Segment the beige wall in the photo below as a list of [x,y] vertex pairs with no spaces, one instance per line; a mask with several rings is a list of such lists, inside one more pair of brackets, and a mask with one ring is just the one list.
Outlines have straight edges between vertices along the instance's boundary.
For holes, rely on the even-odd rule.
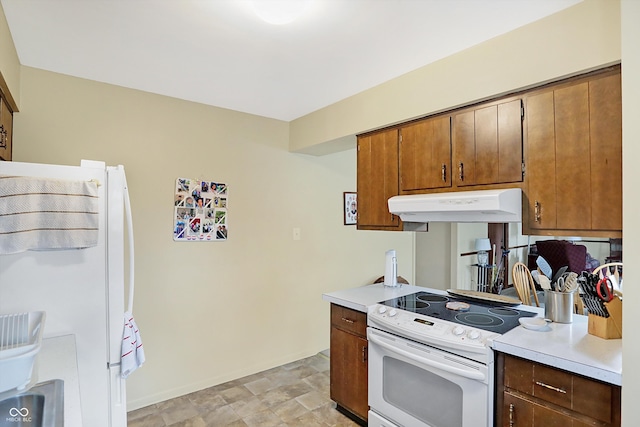
[[586,0],[575,6],[414,71],[291,122],[291,134],[290,147],[292,151],[320,154],[352,147],[355,141],[352,136],[359,133],[457,106],[579,72],[620,60],[620,13],[618,0]]
[[[98,83],[24,67],[22,71],[22,109],[15,119],[15,161],[78,165],[81,159],[96,159],[125,166],[132,200],[136,248],[136,298],[134,313],[142,332],[148,362],[127,381],[130,410],[314,354],[329,347],[329,305],[321,299],[322,293],[366,284],[384,273],[384,251],[395,247],[401,260],[400,274],[412,280],[413,239],[410,233],[357,232],[354,226],[343,226],[342,207],[343,191],[355,191],[355,149],[322,157],[289,153],[287,123]],[[229,240],[225,242],[194,243],[172,242],[173,189],[178,176],[226,182],[229,187]],[[301,228],[301,241],[292,241],[293,227]]]

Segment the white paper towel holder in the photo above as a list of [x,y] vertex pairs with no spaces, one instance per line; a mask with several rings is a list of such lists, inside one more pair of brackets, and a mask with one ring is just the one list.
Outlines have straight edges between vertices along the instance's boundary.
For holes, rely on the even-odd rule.
[[385,254],[385,265],[384,286],[391,287],[397,287],[399,286],[397,278],[397,259],[395,250],[388,250]]

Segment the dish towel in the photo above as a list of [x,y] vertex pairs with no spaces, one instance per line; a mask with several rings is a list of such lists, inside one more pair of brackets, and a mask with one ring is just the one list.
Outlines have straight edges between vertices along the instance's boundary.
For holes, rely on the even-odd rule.
[[69,181],[30,177],[8,176],[1,175],[0,180],[0,254],[8,254],[22,252],[29,250],[49,250],[87,248],[97,245],[98,237],[99,206],[98,187],[95,181]]
[[124,327],[122,343],[121,370],[121,374],[122,378],[126,378],[137,369],[145,363],[145,357],[142,340],[138,328],[134,319],[130,312],[125,312],[124,319]]

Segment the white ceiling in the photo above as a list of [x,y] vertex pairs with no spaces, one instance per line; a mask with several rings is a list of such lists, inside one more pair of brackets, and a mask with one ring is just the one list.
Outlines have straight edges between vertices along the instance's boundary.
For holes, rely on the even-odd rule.
[[247,0],[0,0],[22,65],[287,121],[292,120],[476,44],[576,4],[582,0],[316,0],[308,13],[291,24],[276,26],[261,21],[247,6]]

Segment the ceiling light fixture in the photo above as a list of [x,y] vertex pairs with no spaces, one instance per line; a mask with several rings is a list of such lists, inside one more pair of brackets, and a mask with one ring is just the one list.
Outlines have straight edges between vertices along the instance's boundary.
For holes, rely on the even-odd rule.
[[263,20],[268,23],[275,25],[282,25],[291,23],[309,11],[313,0],[255,0],[249,2],[251,9]]

